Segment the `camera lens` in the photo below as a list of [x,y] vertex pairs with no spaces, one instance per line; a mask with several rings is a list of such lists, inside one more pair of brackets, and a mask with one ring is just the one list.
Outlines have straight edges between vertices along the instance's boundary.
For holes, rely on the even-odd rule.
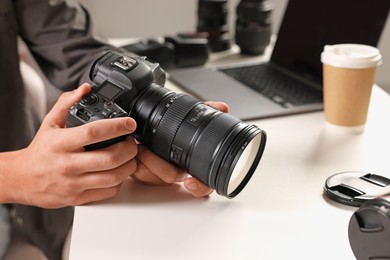
[[197,32],[202,33],[206,33],[208,41],[210,48],[213,52],[217,52],[226,50],[231,47],[230,38],[228,31],[228,13],[227,0],[198,0],[198,17]]
[[257,55],[263,53],[270,42],[271,34],[271,13],[273,8],[270,2],[266,0],[241,0],[236,9],[237,17],[236,23],[235,40],[236,44],[240,47],[242,54],[253,54]]
[[254,125],[247,124],[229,114],[224,113],[201,102],[188,95],[178,94],[153,83],[136,99],[130,114],[138,123],[138,127],[135,133],[135,137],[155,153],[164,159],[186,170],[192,175],[210,187],[216,190],[218,194],[232,198],[241,192],[252,176],[258,164],[263,153],[266,141],[266,133]]
[[[156,154],[167,161],[185,170],[208,186],[216,190],[218,194],[231,198],[239,194],[251,178],[262,156],[266,142],[266,133],[254,125],[250,125],[227,113],[222,112],[188,95],[178,94],[163,87],[165,80],[165,73],[157,63],[152,62],[144,57],[133,58],[112,52],[107,52],[93,64],[90,75],[91,79],[100,86],[97,90],[100,95],[108,84],[115,85],[118,91],[113,96],[113,102],[127,112],[129,116],[135,119],[138,127],[134,133],[135,138]],[[123,66],[119,61],[129,61],[129,66]],[[85,123],[75,118],[79,124]]]

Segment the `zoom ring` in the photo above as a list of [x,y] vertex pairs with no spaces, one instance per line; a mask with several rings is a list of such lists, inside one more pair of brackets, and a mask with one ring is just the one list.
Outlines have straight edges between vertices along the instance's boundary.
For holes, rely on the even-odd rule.
[[181,95],[177,96],[173,103],[171,103],[169,107],[164,114],[161,119],[154,135],[153,140],[153,149],[158,155],[167,160],[169,160],[170,154],[171,146],[178,130],[181,124],[186,116],[191,110],[198,101],[194,100],[191,96]]

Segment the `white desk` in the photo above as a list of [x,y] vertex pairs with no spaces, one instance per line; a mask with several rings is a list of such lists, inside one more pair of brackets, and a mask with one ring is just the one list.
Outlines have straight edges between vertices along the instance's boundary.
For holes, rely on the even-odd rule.
[[[268,133],[268,141],[263,157],[255,174],[245,189],[236,198],[229,200],[214,193],[207,199],[194,199],[181,186],[157,187],[144,186],[128,182],[124,185],[116,198],[103,202],[84,206],[76,207],[70,254],[70,260],[101,259],[134,259],[138,260],[163,259],[171,260],[194,259],[338,259],[355,259],[349,245],[347,229],[350,217],[357,208],[340,205],[323,197],[323,186],[327,177],[338,172],[354,170],[363,170],[389,176],[388,150],[390,146],[390,125],[388,120],[390,112],[390,96],[378,87],[374,87],[368,122],[365,132],[359,135],[352,135],[336,133],[325,127],[323,113],[319,112],[254,121],[252,121]],[[167,87],[173,90],[179,90],[168,82]]]

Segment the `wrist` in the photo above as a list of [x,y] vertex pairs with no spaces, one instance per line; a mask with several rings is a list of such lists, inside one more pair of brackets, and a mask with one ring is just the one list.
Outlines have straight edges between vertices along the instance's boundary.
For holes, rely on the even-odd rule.
[[17,182],[16,178],[18,166],[22,165],[22,161],[18,163],[18,158],[21,152],[20,150],[16,151],[0,153],[0,204],[7,203],[14,203],[16,202],[15,198],[16,194],[22,192],[15,189],[16,182]]

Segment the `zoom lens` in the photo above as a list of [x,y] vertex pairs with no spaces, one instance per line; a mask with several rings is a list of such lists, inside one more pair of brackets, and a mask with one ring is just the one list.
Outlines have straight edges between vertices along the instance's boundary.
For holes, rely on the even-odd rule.
[[228,11],[227,0],[198,0],[198,7],[197,16],[198,20],[197,25],[197,32],[202,33],[206,33],[208,41],[210,48],[213,52],[217,52],[227,50],[231,47],[231,41],[229,33],[228,24]]
[[[90,77],[98,86],[92,90],[122,109],[137,121],[137,128],[134,134],[135,138],[156,154],[167,161],[185,170],[208,186],[216,190],[218,194],[231,198],[239,194],[251,178],[262,156],[266,142],[266,133],[256,126],[244,122],[229,114],[224,113],[201,102],[188,95],[178,94],[163,87],[165,80],[165,74],[159,65],[143,57],[134,58],[113,52],[107,52],[95,62],[91,70]],[[81,118],[77,117],[77,111],[81,104],[76,104],[68,114],[67,122],[73,126],[87,123]],[[97,109],[91,109],[95,112],[94,120],[105,118],[106,108],[97,106]],[[107,91],[107,86],[113,87],[114,92]]]
[[138,122],[138,128],[135,133],[135,137],[155,153],[164,159],[186,170],[192,175],[210,187],[216,190],[218,194],[232,198],[241,192],[252,176],[258,164],[263,153],[266,141],[266,133],[254,125],[250,125],[230,115],[213,108],[187,95],[177,94],[156,84],[151,84],[137,99],[130,114]]
[[241,53],[245,54],[256,55],[264,53],[266,47],[269,45],[271,37],[271,15],[273,7],[269,0],[241,0],[236,9],[237,17],[235,35],[235,42],[240,47]]

